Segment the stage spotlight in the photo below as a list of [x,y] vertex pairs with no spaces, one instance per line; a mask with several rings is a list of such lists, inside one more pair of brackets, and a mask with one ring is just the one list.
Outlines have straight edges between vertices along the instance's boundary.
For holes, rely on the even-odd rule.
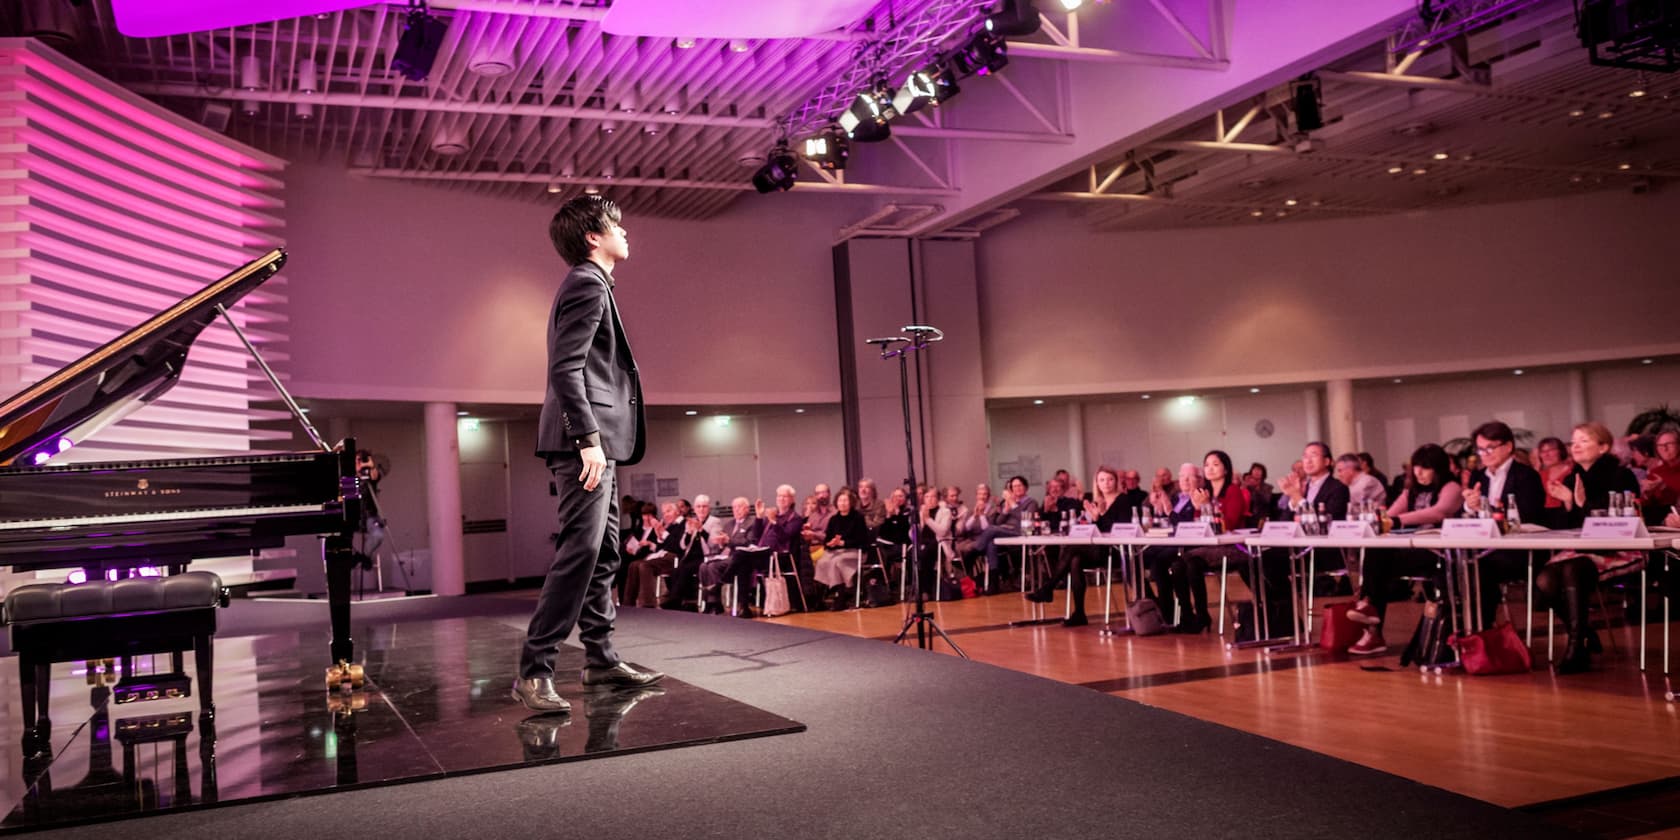
[[936,106],[950,98],[960,91],[955,79],[955,73],[943,65],[936,64],[911,73],[894,98],[893,106],[896,111],[903,114],[913,113],[931,104]]
[[1003,37],[1020,37],[1034,34],[1040,29],[1042,21],[1039,12],[1031,0],[1004,0],[997,12],[987,18],[986,23],[987,30]]
[[781,141],[770,151],[767,162],[753,175],[752,182],[757,191],[763,194],[791,189],[796,182],[798,161],[789,149],[785,141]]
[[391,69],[414,81],[424,80],[429,74],[443,40],[446,24],[428,14],[426,4],[421,0],[416,0],[410,7],[406,22],[391,61]]
[[804,141],[803,148],[803,156],[823,170],[830,171],[844,171],[849,154],[849,142],[846,132],[838,124],[832,124]]
[[966,75],[986,75],[997,72],[1008,64],[1007,47],[1003,39],[998,34],[988,31],[980,31],[953,56],[953,63],[960,72]]
[[1300,132],[1309,132],[1323,128],[1321,93],[1321,82],[1315,74],[1307,74],[1292,84],[1292,97],[1295,110],[1296,130]]
[[859,94],[850,108],[840,116],[839,123],[851,139],[860,142],[876,142],[885,140],[891,135],[888,123],[897,113],[893,104],[893,92],[884,79],[876,82],[872,88]]

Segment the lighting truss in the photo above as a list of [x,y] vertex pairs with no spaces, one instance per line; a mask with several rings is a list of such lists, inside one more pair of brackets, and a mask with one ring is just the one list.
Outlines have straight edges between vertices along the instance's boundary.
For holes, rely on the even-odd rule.
[[1391,40],[1390,53],[1402,55],[1420,50],[1495,23],[1504,18],[1550,0],[1419,0],[1418,13],[1407,17],[1404,24]]
[[976,28],[993,7],[995,0],[935,0],[908,11],[899,3],[896,11],[904,13],[893,20],[887,11],[892,2],[885,2],[875,11],[877,22],[888,21],[873,40],[860,44],[856,58],[839,76],[831,81],[819,92],[791,110],[788,118],[792,134],[804,135],[828,124],[833,117],[846,109],[859,92],[870,88],[876,78],[883,76],[896,80],[903,78],[912,70],[930,64],[947,42]]

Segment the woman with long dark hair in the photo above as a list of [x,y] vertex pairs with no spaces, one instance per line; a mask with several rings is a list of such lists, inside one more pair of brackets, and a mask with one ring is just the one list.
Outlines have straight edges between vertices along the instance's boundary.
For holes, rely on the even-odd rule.
[[[1209,546],[1182,553],[1169,565],[1167,579],[1179,606],[1179,620],[1173,631],[1183,633],[1198,634],[1212,625],[1208,604],[1206,575],[1208,570],[1225,563],[1247,563],[1248,556],[1236,546]],[[1249,493],[1236,479],[1230,455],[1221,450],[1211,450],[1204,456],[1203,471],[1205,486],[1193,490],[1190,495],[1192,504],[1198,511],[1210,506],[1227,531],[1245,527],[1250,505]]]
[[[1421,549],[1389,549],[1368,551],[1362,572],[1359,600],[1347,613],[1349,618],[1367,627],[1361,637],[1348,651],[1355,655],[1383,654],[1387,649],[1382,630],[1390,594],[1401,577],[1439,575],[1441,560],[1432,552]],[[1390,506],[1388,513],[1398,527],[1417,527],[1438,525],[1462,508],[1462,489],[1451,459],[1441,445],[1425,444],[1412,453],[1405,488]]]

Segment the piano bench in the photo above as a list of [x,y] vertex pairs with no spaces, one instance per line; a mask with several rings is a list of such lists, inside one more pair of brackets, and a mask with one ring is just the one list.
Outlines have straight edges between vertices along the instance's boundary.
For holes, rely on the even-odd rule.
[[[51,665],[56,662],[123,658],[122,676],[112,695],[115,703],[191,695],[192,689],[183,672],[182,651],[193,649],[200,711],[212,715],[212,639],[217,623],[216,609],[228,605],[228,591],[214,572],[194,571],[166,577],[138,577],[115,581],[96,580],[78,584],[28,584],[12,590],[4,599],[3,621],[10,626],[12,648],[18,653],[25,743],[51,729],[47,715]],[[133,656],[170,652],[174,668],[169,675],[132,675]]]

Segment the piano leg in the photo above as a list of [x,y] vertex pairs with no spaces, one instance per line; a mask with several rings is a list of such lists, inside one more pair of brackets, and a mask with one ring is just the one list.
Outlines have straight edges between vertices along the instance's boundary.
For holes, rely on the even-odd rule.
[[331,665],[351,661],[353,657],[353,647],[350,624],[350,613],[351,573],[356,561],[351,538],[345,535],[335,535],[324,538],[323,547],[331,629]]

